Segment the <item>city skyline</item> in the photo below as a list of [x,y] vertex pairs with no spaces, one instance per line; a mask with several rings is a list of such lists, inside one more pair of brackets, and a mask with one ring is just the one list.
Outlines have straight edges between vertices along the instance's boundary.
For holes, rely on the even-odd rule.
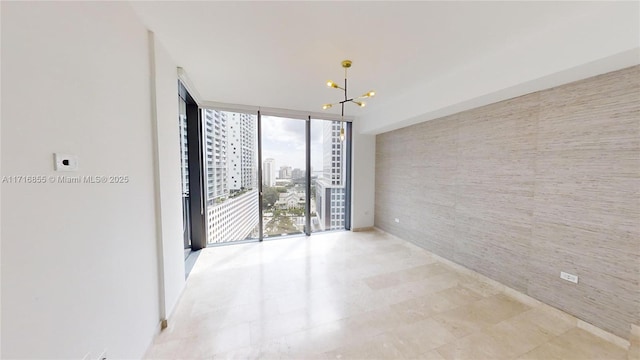
[[[258,146],[257,115],[202,109],[204,140],[204,189],[207,217],[207,243],[231,242],[259,236],[259,209],[264,209],[263,228],[264,236],[276,236],[305,232],[304,208],[307,201],[311,209],[312,217],[311,232],[344,228],[345,199],[343,159],[344,155],[343,143],[339,138],[341,123],[334,121],[311,121],[312,174],[314,190],[309,199],[298,181],[281,182],[276,190],[276,179],[300,179],[307,172],[305,157],[305,128],[307,121],[275,117],[264,117],[262,146],[263,152],[262,174],[263,182],[267,190],[260,204],[258,192]],[[187,142],[185,117],[180,115],[181,145],[183,156],[183,188],[188,179],[186,169]]]

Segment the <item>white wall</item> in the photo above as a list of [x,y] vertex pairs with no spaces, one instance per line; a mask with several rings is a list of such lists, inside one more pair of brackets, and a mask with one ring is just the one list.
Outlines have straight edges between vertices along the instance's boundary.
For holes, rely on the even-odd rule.
[[159,40],[155,37],[153,33],[149,32],[153,58],[152,65],[152,71],[154,80],[152,90],[152,101],[155,108],[154,119],[157,152],[155,161],[156,165],[157,194],[159,201],[157,211],[160,236],[161,262],[160,270],[164,280],[161,285],[164,296],[162,300],[164,308],[161,312],[161,316],[164,320],[170,316],[185,285],[185,274],[183,238],[180,149],[178,119],[178,104],[177,67]]
[[[148,34],[126,3],[115,2],[101,3],[2,3],[2,104],[1,176],[34,175],[61,175],[53,171],[52,154],[58,152],[77,154],[81,170],[68,175],[120,175],[130,177],[127,184],[2,184],[2,355],[6,358],[81,358],[89,352],[94,359],[106,348],[110,358],[140,358],[157,330],[160,313],[156,238],[153,137],[151,117]],[[175,122],[175,104],[165,104],[169,90],[163,88],[158,108],[171,114],[158,119],[159,145],[174,141],[164,127],[171,116]],[[166,58],[159,60],[158,84],[168,82],[170,65]],[[165,175],[165,167],[175,163],[177,157],[162,153],[159,171]],[[175,222],[162,227],[162,236],[175,233]],[[177,199],[163,196],[161,204],[171,205]],[[175,178],[161,183],[168,188],[175,187]],[[166,278],[175,283],[180,273]],[[165,258],[165,265],[176,260]]]
[[[0,208],[0,260],[2,257],[2,224],[1,205]],[[0,324],[2,323],[2,310],[1,312],[2,306],[2,287],[0,284]],[[2,326],[0,325],[0,359],[2,358]],[[0,4],[0,35],[1,37],[2,19],[2,7]],[[1,137],[2,139],[1,132],[2,127],[0,121],[0,151],[2,147]],[[0,69],[2,62],[2,51],[0,46]],[[0,110],[0,114],[2,114],[2,102],[0,99]],[[2,267],[0,263],[0,280],[2,277]],[[0,204],[2,204],[2,196],[1,198],[2,191],[0,191]],[[1,95],[2,91],[0,85],[0,98],[2,99]],[[0,174],[2,174],[1,167],[1,161],[0,164]]]
[[375,192],[375,135],[363,134],[361,130],[361,119],[356,119],[353,123],[353,132],[352,136],[353,140],[352,169],[353,178],[352,187],[352,229],[360,229],[374,226]]
[[638,2],[605,1],[592,4],[582,13],[578,13],[561,24],[550,22],[548,26],[539,28],[528,36],[515,37],[489,55],[472,58],[465,64],[446,73],[437,78],[425,79],[417,86],[407,89],[383,104],[370,106],[362,117],[363,121],[362,132],[377,134],[544,89],[635,65],[640,63],[640,6]]

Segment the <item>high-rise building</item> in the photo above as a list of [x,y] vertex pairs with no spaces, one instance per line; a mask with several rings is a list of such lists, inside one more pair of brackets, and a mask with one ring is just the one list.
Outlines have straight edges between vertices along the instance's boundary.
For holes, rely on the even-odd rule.
[[271,158],[269,158],[264,160],[263,165],[263,185],[268,187],[272,187],[275,186],[275,178],[276,180],[275,171],[275,160]]
[[205,109],[202,112],[204,131],[204,143],[207,198],[207,211],[208,243],[215,243],[242,240],[251,235],[259,221],[258,212],[257,166],[255,155],[256,145],[256,120],[254,115],[234,113]]
[[179,127],[180,145],[181,167],[181,174],[182,194],[183,198],[188,197],[189,195],[188,152],[187,122],[186,119],[186,104],[184,100],[180,99],[179,104],[180,111],[179,118]]
[[207,241],[209,244],[214,243],[229,242],[243,240],[251,236],[254,231],[257,231],[257,226],[259,220],[258,193],[257,187],[238,196],[231,197],[223,202],[207,208],[208,218],[208,234]]
[[226,113],[208,109],[204,109],[202,113],[204,126],[204,143],[207,188],[207,204],[211,205],[218,200],[228,196],[229,190],[227,183],[227,122]]
[[344,164],[344,152],[343,143],[340,139],[341,122],[337,121],[326,121],[324,125],[323,142],[323,171],[316,181],[316,211],[320,224],[321,230],[343,229],[345,225],[345,203]]
[[291,179],[292,175],[292,170],[291,166],[286,166],[286,165],[280,167],[278,179]]
[[227,113],[227,135],[228,143],[227,147],[228,171],[228,182],[230,191],[236,191],[255,188],[257,184],[256,148],[256,127],[254,115],[239,113]]
[[296,168],[292,170],[292,179],[297,179],[304,178],[305,174],[305,171],[298,168]]

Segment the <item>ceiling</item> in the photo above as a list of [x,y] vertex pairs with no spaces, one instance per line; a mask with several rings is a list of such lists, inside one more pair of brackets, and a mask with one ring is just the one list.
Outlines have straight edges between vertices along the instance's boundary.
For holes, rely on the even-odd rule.
[[342,59],[351,59],[354,65],[349,71],[349,95],[356,96],[375,88],[378,96],[369,100],[366,109],[347,108],[347,115],[360,116],[371,114],[388,104],[402,107],[401,96],[439,78],[528,39],[535,38],[536,34],[599,11],[602,3],[562,2],[159,2],[131,2],[132,6],[147,27],[153,31],[178,65],[184,69],[203,100],[227,103],[321,112],[321,104],[340,100],[341,92],[325,85],[327,80],[343,81]]

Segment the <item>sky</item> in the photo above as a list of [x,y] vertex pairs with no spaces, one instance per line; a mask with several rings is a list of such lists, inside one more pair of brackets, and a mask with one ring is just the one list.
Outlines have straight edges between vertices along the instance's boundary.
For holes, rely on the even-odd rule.
[[[298,119],[292,119],[270,116],[262,116],[262,144],[263,148],[262,159],[274,158],[277,172],[281,166],[290,166],[293,168],[305,169],[305,121]],[[311,127],[311,164],[313,171],[321,171],[323,167],[323,127],[324,121],[320,120],[312,120]]]

